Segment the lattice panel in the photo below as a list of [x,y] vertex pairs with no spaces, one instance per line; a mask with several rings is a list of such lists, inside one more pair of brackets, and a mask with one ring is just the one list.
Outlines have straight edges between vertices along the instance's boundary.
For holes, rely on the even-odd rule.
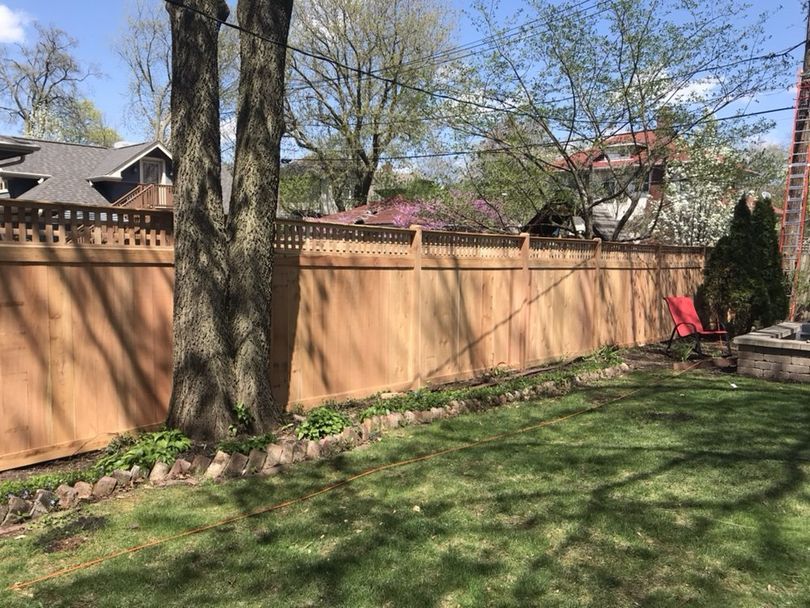
[[515,235],[499,235],[426,231],[423,234],[423,255],[431,257],[450,257],[492,259],[520,257],[522,237]]
[[529,254],[530,259],[574,260],[581,261],[590,259],[594,257],[596,249],[596,242],[592,241],[568,239],[532,238],[530,243]]
[[276,252],[282,254],[296,254],[304,252],[327,254],[339,254],[408,256],[411,252],[412,232],[407,230],[389,229],[352,225],[344,225],[309,222],[278,221],[276,224],[275,247]]
[[0,201],[0,242],[22,245],[36,245],[69,246],[82,245],[132,247],[157,247],[173,245],[173,216],[171,212],[144,210],[119,211],[106,207],[13,201]]

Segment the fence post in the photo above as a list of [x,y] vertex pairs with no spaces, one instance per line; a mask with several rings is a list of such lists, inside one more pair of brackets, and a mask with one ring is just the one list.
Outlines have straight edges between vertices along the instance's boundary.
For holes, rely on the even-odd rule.
[[520,320],[520,341],[519,364],[520,370],[525,370],[527,366],[530,317],[531,275],[529,268],[530,234],[523,231],[520,235],[522,239],[520,252],[522,271],[522,286],[523,290]]
[[601,238],[594,238],[595,245],[592,263],[594,270],[594,291],[591,312],[591,317],[592,345],[594,350],[602,346],[603,337],[601,333],[602,329],[602,311],[599,307],[604,298],[604,280],[601,263],[602,243]]
[[647,337],[647,341],[653,341],[666,332],[665,326],[664,297],[671,294],[664,293],[665,280],[663,269],[663,249],[661,243],[657,243],[656,248],[655,262],[656,264],[656,274],[655,272],[656,283],[655,287],[656,291],[655,297],[657,305],[656,309],[658,313],[656,320],[656,326],[653,331],[654,335]]
[[413,232],[411,243],[411,255],[413,263],[413,278],[410,305],[411,311],[411,340],[412,354],[410,375],[415,388],[421,388],[426,383],[423,371],[422,350],[422,302],[421,291],[422,275],[423,235],[421,225],[411,225],[409,229]]

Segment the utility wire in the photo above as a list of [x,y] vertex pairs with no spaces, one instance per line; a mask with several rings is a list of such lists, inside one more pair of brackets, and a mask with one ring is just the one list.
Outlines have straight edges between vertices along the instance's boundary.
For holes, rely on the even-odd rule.
[[[461,156],[466,155],[488,154],[537,148],[552,148],[557,146],[550,142],[537,142],[511,146],[503,146],[478,150],[458,150],[406,155],[380,156],[379,161],[407,160]],[[784,107],[715,118],[716,121],[724,121],[794,110],[793,106]],[[352,162],[355,158],[327,157],[325,158],[311,158],[283,159],[283,162]],[[592,142],[593,139],[579,138],[570,140],[571,143],[581,143]],[[704,121],[711,117],[710,113],[698,120],[696,124]],[[673,129],[686,125],[672,125]]]
[[[528,117],[537,118],[532,114],[507,108],[492,106],[472,100],[459,98],[453,95],[429,90],[421,87],[397,81],[397,80],[376,74],[370,71],[354,67],[328,57],[299,48],[254,32],[237,24],[226,21],[199,9],[186,5],[180,0],[163,0],[167,3],[197,14],[212,21],[264,41],[310,58],[326,62],[346,70],[395,86],[415,91],[431,97],[473,106],[483,110],[507,113]],[[806,42],[803,41],[779,53],[774,52],[755,57],[749,58],[721,66],[703,68],[695,71],[693,75],[707,71],[726,68],[759,60],[772,59],[787,55]]]
[[[409,61],[400,65],[393,64],[371,70],[372,75],[390,70],[407,68],[400,75],[412,72],[419,68],[429,66],[438,66],[453,61],[460,61],[474,55],[493,50],[497,44],[514,44],[525,39],[532,33],[544,30],[548,31],[547,27],[540,28],[543,19],[537,18],[506,30],[496,35],[491,35],[472,42]],[[610,6],[606,6],[593,14],[587,13],[601,4],[608,5],[611,0],[600,0],[591,6],[574,12],[574,16],[581,16],[594,17],[610,10]],[[323,84],[338,81],[339,77],[313,80],[308,84],[290,87],[288,92],[299,92],[309,89],[314,85]],[[577,8],[593,0],[585,0],[576,4],[571,8]],[[486,48],[475,51],[482,46]],[[463,51],[462,55],[456,54]]]
[[386,83],[395,87],[399,87],[427,95],[434,98],[469,105],[490,111],[509,112],[510,110],[489,105],[472,100],[467,100],[448,94],[431,91],[425,88],[400,82],[394,79],[378,75],[366,70],[350,66],[344,63],[325,56],[302,49],[259,34],[234,23],[229,22],[194,7],[189,6],[178,0],[163,0],[167,3],[197,14],[212,21],[277,46],[287,49],[304,56],[329,63],[337,67]]

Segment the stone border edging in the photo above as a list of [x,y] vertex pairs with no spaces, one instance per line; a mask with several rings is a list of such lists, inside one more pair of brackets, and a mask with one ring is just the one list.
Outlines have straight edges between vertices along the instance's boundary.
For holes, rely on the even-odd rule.
[[0,505],[0,534],[7,534],[23,527],[26,522],[58,509],[71,509],[82,503],[107,498],[117,491],[124,491],[146,483],[161,486],[198,483],[197,479],[218,480],[256,475],[265,476],[275,475],[300,462],[328,458],[378,438],[384,431],[404,426],[423,424],[468,413],[482,411],[517,401],[526,401],[541,397],[552,397],[564,395],[574,386],[583,385],[591,381],[615,377],[631,370],[630,366],[624,362],[618,365],[590,372],[584,372],[574,377],[557,382],[549,380],[530,387],[475,399],[452,400],[444,407],[435,407],[428,410],[397,412],[369,417],[360,423],[346,428],[338,435],[327,436],[317,440],[291,440],[269,444],[265,450],[253,449],[249,454],[218,452],[212,459],[204,455],[196,455],[192,461],[177,459],[171,465],[158,461],[149,472],[136,464],[130,471],[118,470],[102,477],[92,484],[82,481],[75,482],[73,486],[62,484],[53,492],[43,489],[36,490],[31,501],[12,495],[7,505]]

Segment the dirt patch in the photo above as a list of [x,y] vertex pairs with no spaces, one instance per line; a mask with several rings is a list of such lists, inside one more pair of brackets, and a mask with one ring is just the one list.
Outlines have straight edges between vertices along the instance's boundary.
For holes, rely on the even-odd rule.
[[95,451],[38,464],[26,466],[25,468],[15,469],[0,472],[0,482],[4,481],[21,480],[36,475],[63,473],[86,470],[92,467],[98,457],[103,452],[99,451]]
[[76,535],[63,539],[59,539],[52,542],[42,549],[47,553],[53,553],[74,550],[83,544],[88,539],[85,537]]
[[51,553],[76,548],[87,539],[79,533],[95,531],[107,525],[107,517],[81,516],[74,520],[45,531],[34,541],[35,545],[47,553]]

